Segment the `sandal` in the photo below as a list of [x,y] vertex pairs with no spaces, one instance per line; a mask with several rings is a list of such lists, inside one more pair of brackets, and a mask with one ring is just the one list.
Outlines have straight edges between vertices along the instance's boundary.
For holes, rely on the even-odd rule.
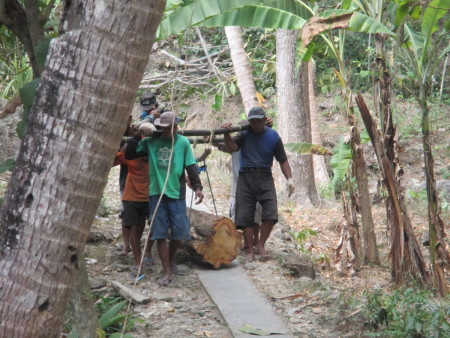
[[129,276],[133,278],[133,279],[137,279],[137,282],[145,277],[145,275],[141,273],[138,276],[138,268],[137,266],[133,266],[130,270]]
[[164,277],[162,278],[157,281],[158,285],[166,287],[170,284],[172,280],[169,278]]
[[144,257],[143,265],[146,267],[151,267],[155,265],[155,261],[153,257]]

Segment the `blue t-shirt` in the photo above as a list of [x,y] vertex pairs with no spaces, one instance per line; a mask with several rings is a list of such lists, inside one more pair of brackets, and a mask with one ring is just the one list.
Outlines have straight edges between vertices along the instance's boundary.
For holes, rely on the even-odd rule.
[[265,131],[261,134],[254,134],[251,130],[244,131],[238,136],[234,138],[235,143],[238,145],[241,151],[241,168],[271,168],[273,164],[273,157],[279,162],[283,162],[287,160],[287,156],[281,139],[278,133],[271,128],[265,126]]

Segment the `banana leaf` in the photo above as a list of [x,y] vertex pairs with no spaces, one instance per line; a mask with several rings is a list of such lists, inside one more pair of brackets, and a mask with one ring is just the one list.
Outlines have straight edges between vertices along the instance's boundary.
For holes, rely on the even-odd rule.
[[304,154],[325,155],[333,155],[333,153],[328,149],[322,146],[314,144],[301,142],[299,143],[289,143],[285,144],[285,148],[290,151],[293,152],[300,154]]
[[330,161],[330,165],[333,171],[334,175],[334,179],[338,181],[344,179],[347,174],[348,174],[350,166],[351,161],[353,157],[351,147],[349,143],[345,141],[342,137],[339,142],[333,150],[333,155]]

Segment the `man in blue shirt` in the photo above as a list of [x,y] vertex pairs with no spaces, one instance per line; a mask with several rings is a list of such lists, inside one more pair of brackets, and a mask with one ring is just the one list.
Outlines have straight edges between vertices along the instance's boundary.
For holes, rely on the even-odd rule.
[[[231,152],[241,150],[241,166],[238,179],[236,195],[236,226],[244,228],[244,239],[247,251],[247,261],[255,260],[253,245],[253,220],[257,201],[262,205],[262,219],[259,242],[256,247],[256,253],[260,255],[262,259],[270,258],[265,249],[265,244],[270,235],[274,225],[278,221],[277,198],[271,169],[274,157],[279,163],[282,172],[288,181],[288,193],[290,197],[294,190],[291,170],[281,138],[275,130],[266,126],[267,117],[265,111],[259,107],[253,107],[248,114],[250,129],[241,133],[232,139],[228,133],[224,135],[227,149]],[[232,124],[224,124],[224,128],[230,129]]]

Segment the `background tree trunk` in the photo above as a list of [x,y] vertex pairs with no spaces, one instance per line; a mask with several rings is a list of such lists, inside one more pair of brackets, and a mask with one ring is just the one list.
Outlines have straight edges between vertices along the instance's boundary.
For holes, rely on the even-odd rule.
[[352,139],[351,143],[353,155],[352,170],[355,174],[355,177],[359,194],[359,212],[361,215],[362,220],[363,246],[364,264],[373,264],[378,265],[380,264],[378,251],[375,233],[375,229],[372,214],[372,208],[368,185],[368,181],[366,169],[366,163],[364,157],[359,131],[354,122],[355,118],[353,112],[353,108],[351,108],[352,115],[347,116],[352,130]]
[[[308,83],[309,99],[310,107],[311,129],[311,135],[312,143],[315,144],[322,145],[322,140],[319,129],[319,121],[316,102],[314,89],[315,77],[314,61],[312,59],[308,64]],[[325,157],[321,155],[313,155],[313,159],[314,175],[316,184],[328,184],[330,179],[327,168]]]
[[255,106],[259,106],[259,104],[256,95],[256,90],[253,79],[252,71],[249,64],[246,52],[245,51],[241,33],[241,28],[237,26],[225,26],[225,31],[227,38],[234,69],[236,76],[238,88],[239,88],[246,115],[250,109]]
[[[277,58],[276,70],[277,103],[279,131],[284,143],[306,142],[311,143],[311,124],[309,108],[308,71],[308,64],[303,62],[300,66],[300,70],[296,68],[296,46],[298,31],[279,29],[276,34],[276,60]],[[292,173],[296,188],[293,197],[298,203],[305,206],[312,205],[318,205],[320,201],[315,185],[312,155],[304,155],[289,153],[289,161],[292,168],[295,168]]]
[[0,291],[2,300],[0,304],[0,337],[59,337],[65,307],[78,271],[78,260],[82,259],[85,243],[105,186],[114,155],[126,125],[145,66],[155,32],[166,1],[156,0],[150,2],[142,0],[112,1],[106,2],[84,2],[84,29],[69,32],[52,42],[47,62],[30,116],[27,131],[5,196],[0,215]]

